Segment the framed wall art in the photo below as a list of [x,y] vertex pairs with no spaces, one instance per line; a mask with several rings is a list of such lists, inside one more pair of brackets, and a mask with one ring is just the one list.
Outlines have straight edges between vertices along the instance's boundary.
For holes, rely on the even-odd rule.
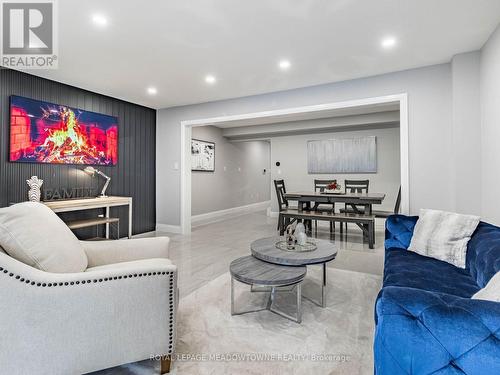
[[215,170],[215,143],[211,142],[194,139],[191,140],[191,171],[214,172]]

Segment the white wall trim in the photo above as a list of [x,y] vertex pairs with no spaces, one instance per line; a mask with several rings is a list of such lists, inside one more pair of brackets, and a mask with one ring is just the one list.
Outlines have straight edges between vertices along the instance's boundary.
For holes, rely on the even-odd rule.
[[250,213],[266,210],[270,207],[271,201],[264,201],[243,206],[235,207],[227,209],[215,211],[207,213],[196,215],[191,217],[191,222],[193,227],[207,224],[243,215]]
[[410,197],[409,164],[409,129],[408,106],[408,96],[406,93],[399,95],[400,111],[400,162],[401,168],[400,172],[401,184],[401,200],[400,213],[408,215],[410,212]]
[[181,183],[181,187],[180,191],[181,195],[181,204],[180,221],[181,233],[186,234],[191,233],[191,169],[190,142],[188,142],[192,136],[192,130],[191,126],[186,126],[181,121],[181,157],[180,161]]
[[359,99],[346,101],[304,106],[273,110],[233,115],[229,115],[217,117],[181,121],[182,126],[197,126],[216,125],[227,122],[258,119],[275,118],[279,118],[284,116],[320,113],[326,111],[356,107],[380,104],[395,103],[400,102],[400,94]]
[[400,135],[401,185],[402,192],[401,213],[406,214],[410,213],[409,159],[409,143],[408,98],[407,93],[399,94],[330,103],[281,109],[243,114],[191,120],[184,120],[180,122],[181,133],[181,226],[183,235],[191,233],[191,181],[190,158],[190,142],[186,141],[191,139],[191,127],[198,126],[216,125],[224,122],[256,118],[269,118],[271,122],[276,117],[296,114],[313,113],[323,111],[368,105],[391,103],[398,103],[400,108]]
[[162,232],[177,233],[182,233],[182,229],[181,226],[177,225],[170,225],[166,224],[156,223],[156,231]]

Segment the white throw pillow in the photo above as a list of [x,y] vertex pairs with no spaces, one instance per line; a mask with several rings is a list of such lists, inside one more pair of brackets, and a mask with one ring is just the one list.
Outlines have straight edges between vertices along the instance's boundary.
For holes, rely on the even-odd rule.
[[473,295],[471,299],[476,299],[487,300],[496,302],[500,302],[500,270],[492,277],[485,287]]
[[465,268],[467,244],[480,221],[480,217],[471,215],[466,215],[436,210],[425,209],[421,209],[408,250],[413,251],[422,255],[445,261],[461,268]]
[[32,202],[24,202],[5,208],[0,208],[0,246],[4,248],[8,255],[28,265],[44,271],[58,273],[81,272],[87,268],[87,257],[78,239],[58,216],[44,204]]

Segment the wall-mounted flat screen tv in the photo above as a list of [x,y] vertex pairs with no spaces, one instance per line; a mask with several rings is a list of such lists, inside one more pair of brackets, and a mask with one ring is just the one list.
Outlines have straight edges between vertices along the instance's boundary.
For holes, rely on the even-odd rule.
[[10,96],[10,161],[15,162],[69,164],[97,165],[111,166],[116,165],[118,156],[118,119],[115,117],[82,110],[70,107],[17,96]]

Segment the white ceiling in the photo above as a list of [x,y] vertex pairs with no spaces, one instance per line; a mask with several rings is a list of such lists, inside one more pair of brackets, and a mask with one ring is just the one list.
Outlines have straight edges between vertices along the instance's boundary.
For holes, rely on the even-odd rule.
[[[350,79],[450,61],[454,54],[479,49],[500,21],[500,0],[271,0],[263,1],[241,0],[160,0],[140,1],[122,0],[59,0],[59,70],[28,72],[34,74],[143,105],[159,108],[251,95]],[[392,35],[398,39],[397,47],[389,51],[381,48],[381,39]],[[108,17],[108,25],[103,28],[96,27],[91,20],[95,12]],[[281,58],[290,59],[292,66],[286,73],[276,66]],[[216,75],[217,84],[207,85],[203,78],[208,74]],[[146,89],[149,85],[158,89],[157,96],[148,96]]]

